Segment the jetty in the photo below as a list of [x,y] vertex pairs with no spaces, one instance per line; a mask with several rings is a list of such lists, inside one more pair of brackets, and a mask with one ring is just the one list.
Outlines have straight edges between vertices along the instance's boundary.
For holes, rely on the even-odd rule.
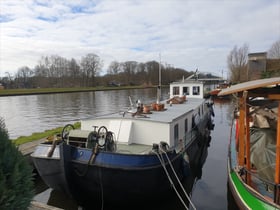
[[36,140],[22,144],[18,146],[18,150],[24,155],[22,156],[25,156],[29,163],[33,166],[33,162],[30,156],[33,152],[38,144],[42,143],[46,141],[46,138],[41,138],[43,139]]
[[59,208],[52,206],[39,202],[35,201],[32,201],[29,208],[27,209],[30,210],[61,210],[63,209]]
[[[33,166],[33,163],[31,158],[30,155],[35,149],[37,145],[41,143],[46,141],[46,138],[41,138],[43,139],[36,140],[22,144],[18,146],[18,150],[25,156],[29,163]],[[28,209],[29,210],[61,210],[63,209],[52,206],[48,205],[47,204],[36,201],[32,200]]]

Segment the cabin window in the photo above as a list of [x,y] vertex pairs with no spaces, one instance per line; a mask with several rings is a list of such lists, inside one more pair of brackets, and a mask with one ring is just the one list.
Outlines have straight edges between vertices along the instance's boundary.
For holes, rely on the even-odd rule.
[[193,114],[192,119],[192,130],[195,126],[195,116]]
[[185,135],[188,131],[188,119],[185,119]]
[[180,87],[177,86],[173,87],[173,95],[179,95],[179,88]]
[[179,136],[179,127],[177,123],[174,127],[174,142],[176,146],[178,144]]
[[198,86],[193,86],[193,95],[200,95],[200,87]]
[[189,87],[183,87],[183,95],[189,95]]

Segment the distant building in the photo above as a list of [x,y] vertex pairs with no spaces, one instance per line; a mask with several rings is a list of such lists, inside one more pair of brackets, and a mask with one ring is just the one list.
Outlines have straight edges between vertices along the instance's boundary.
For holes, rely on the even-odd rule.
[[4,87],[0,82],[0,90],[3,90],[4,88]]
[[248,54],[247,76],[247,80],[252,80],[259,79],[263,78],[270,77],[280,76],[280,59],[268,59],[267,56],[267,52],[260,52],[256,53],[252,53]]

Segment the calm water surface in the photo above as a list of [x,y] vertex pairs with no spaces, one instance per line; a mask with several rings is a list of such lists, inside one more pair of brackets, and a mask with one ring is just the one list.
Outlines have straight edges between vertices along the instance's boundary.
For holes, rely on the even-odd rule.
[[[150,103],[156,100],[156,89],[135,89],[137,90],[104,91],[77,93],[38,95],[26,96],[0,97],[0,116],[4,118],[9,134],[12,139],[25,135],[29,135],[35,132],[39,132],[61,126],[98,115],[106,114],[123,110],[130,104],[129,99],[129,95],[134,103],[138,98],[144,103]],[[226,172],[227,156],[227,148],[229,136],[231,111],[233,106],[230,101],[215,101],[214,109],[215,113],[214,121],[215,127],[211,134],[212,140],[208,149],[208,156],[202,170],[202,177],[197,181],[193,191],[192,200],[198,210],[223,210],[228,209],[227,198],[227,176]],[[47,188],[41,180],[37,179],[37,194],[34,199],[52,205],[67,209],[76,209],[78,208],[74,201],[62,194]],[[176,210],[183,209],[175,197],[170,202],[158,205],[160,210],[167,209],[174,209]],[[168,96],[168,89],[163,89],[163,98]],[[99,207],[92,209],[101,209]],[[106,209],[106,204],[103,208]]]

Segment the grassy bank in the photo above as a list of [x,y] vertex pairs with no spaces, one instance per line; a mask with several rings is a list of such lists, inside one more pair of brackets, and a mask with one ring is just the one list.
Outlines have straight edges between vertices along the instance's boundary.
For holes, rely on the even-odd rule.
[[108,87],[100,86],[98,87],[91,87],[83,88],[85,87],[73,88],[43,88],[23,89],[6,89],[0,90],[0,96],[9,96],[28,95],[45,94],[56,93],[65,93],[82,92],[97,91],[112,90],[116,90],[133,89],[148,88],[144,86],[128,86],[112,87]]
[[[16,139],[11,140],[17,145],[20,145],[25,143],[37,140],[45,138],[49,136],[52,136],[56,134],[60,134],[62,131],[63,127],[59,127],[49,130],[47,130],[43,132],[38,132],[31,134],[33,135],[27,136],[21,136]],[[75,124],[74,122],[74,127],[76,128],[80,128],[81,125],[80,122],[76,122]]]

